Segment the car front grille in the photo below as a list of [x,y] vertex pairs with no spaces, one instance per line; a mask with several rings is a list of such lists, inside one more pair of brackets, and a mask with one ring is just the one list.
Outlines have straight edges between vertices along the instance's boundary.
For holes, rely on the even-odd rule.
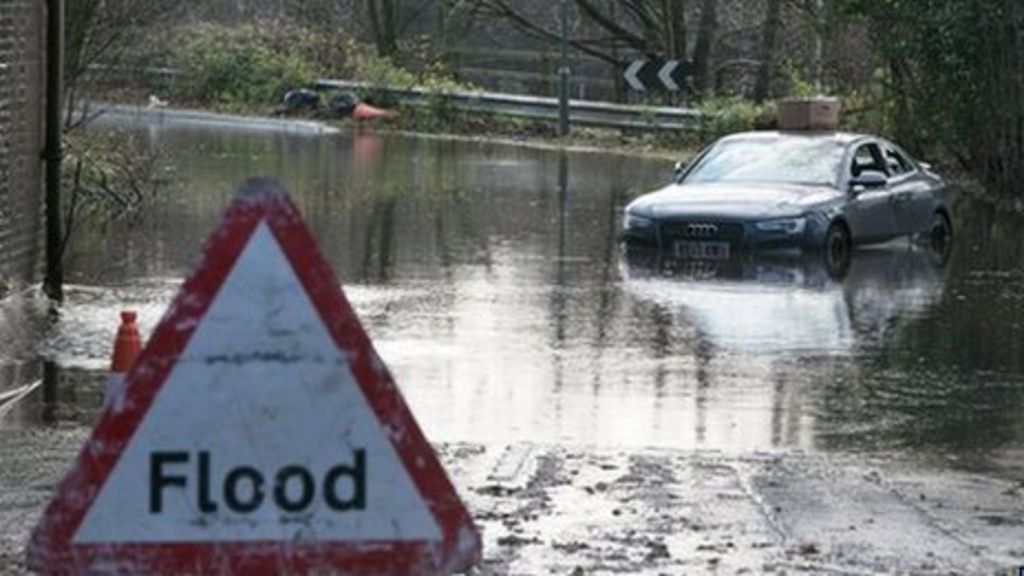
[[743,224],[698,220],[662,222],[660,232],[662,243],[666,243],[678,240],[728,241],[730,244],[737,245],[743,240]]

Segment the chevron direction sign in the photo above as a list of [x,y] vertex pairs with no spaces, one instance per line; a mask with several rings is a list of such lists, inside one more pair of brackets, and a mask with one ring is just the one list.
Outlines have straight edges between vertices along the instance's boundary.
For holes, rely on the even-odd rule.
[[637,59],[630,62],[624,70],[623,77],[631,89],[638,91],[666,90],[672,92],[687,91],[687,78],[691,73],[691,66],[689,62],[674,60],[650,59]]

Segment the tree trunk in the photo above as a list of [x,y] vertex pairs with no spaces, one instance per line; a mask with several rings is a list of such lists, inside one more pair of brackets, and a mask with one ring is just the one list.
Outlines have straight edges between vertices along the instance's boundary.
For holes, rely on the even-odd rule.
[[448,32],[448,8],[446,0],[434,0],[435,6],[435,16],[433,46],[435,57],[439,62],[446,63]]
[[774,77],[775,67],[776,40],[781,23],[781,8],[782,0],[768,0],[767,5],[765,22],[763,28],[759,57],[760,65],[754,87],[753,99],[759,103],[765,101],[769,96],[772,81]]
[[918,152],[922,149],[922,143],[917,140],[910,100],[912,88],[909,82],[908,65],[906,61],[898,56],[892,56],[888,63],[890,78],[890,85],[888,100],[893,103],[894,109],[892,117],[893,126],[887,128],[901,142]]
[[703,96],[707,91],[709,84],[710,57],[717,30],[717,0],[702,0],[701,14],[693,56],[693,67],[694,89],[698,96]]
[[988,15],[984,25],[985,37],[984,63],[977,64],[983,66],[984,76],[979,78],[983,89],[979,93],[979,100],[974,106],[969,133],[972,137],[969,142],[971,159],[970,167],[992,192],[1009,197],[1021,195],[1020,182],[1024,175],[1024,105],[1021,101],[1024,96],[1024,46],[1018,33],[1024,23],[1024,11],[1006,0],[1001,10],[997,9]]
[[397,43],[395,25],[395,0],[367,0],[371,29],[378,55],[382,57],[393,57],[397,52]]
[[1007,193],[1015,193],[1020,197],[1024,195],[1020,188],[1021,182],[1024,182],[1024,35],[1020,34],[1024,27],[1024,7],[1018,2],[1006,1],[1009,17],[1005,25],[1006,41],[1003,52],[1006,69],[1004,75],[1008,83],[1003,92],[1008,110],[1006,144],[1006,159],[1009,169],[1004,183]]
[[95,22],[100,5],[97,0],[75,0],[64,7],[63,46],[63,71],[64,125],[67,129],[73,126],[77,103],[79,81],[87,72],[82,64],[84,51],[88,42],[90,33],[95,27]]
[[669,59],[685,60],[687,52],[686,26],[684,4],[683,0],[663,0],[663,13],[665,17],[664,28],[665,40],[664,45]]
[[[622,65],[620,59],[619,42],[617,38],[612,38],[610,48],[612,57],[614,61],[611,65],[614,84],[614,97],[616,102],[627,102],[627,92],[623,76]],[[608,11],[612,20],[616,21],[618,16],[617,11],[617,0],[607,0],[607,5]]]

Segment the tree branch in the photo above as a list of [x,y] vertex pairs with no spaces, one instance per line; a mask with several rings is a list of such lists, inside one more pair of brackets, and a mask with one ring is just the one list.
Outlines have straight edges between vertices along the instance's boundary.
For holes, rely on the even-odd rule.
[[627,43],[634,48],[645,53],[651,53],[650,46],[646,39],[627,30],[603,14],[587,0],[574,0],[576,4],[584,14],[600,26]]
[[[524,32],[533,36],[555,42],[560,41],[560,34],[548,30],[536,24],[509,6],[502,0],[483,0],[486,7],[491,9],[496,16],[505,18],[510,20]],[[611,54],[596,49],[584,42],[570,38],[568,43],[578,50],[599,59],[615,65],[621,64],[620,60]]]

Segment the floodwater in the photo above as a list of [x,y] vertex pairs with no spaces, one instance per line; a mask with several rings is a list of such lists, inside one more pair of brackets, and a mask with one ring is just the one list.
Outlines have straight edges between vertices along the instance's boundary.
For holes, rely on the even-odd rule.
[[[106,366],[119,309],[136,308],[144,333],[154,326],[240,181],[254,175],[281,176],[340,278],[347,294],[431,441],[520,442],[719,450],[728,453],[785,450],[817,452],[913,452],[961,466],[1021,476],[1024,457],[1024,234],[1024,217],[1000,215],[966,199],[957,206],[955,247],[947,262],[904,241],[856,252],[847,277],[834,280],[815,257],[796,255],[754,260],[721,267],[664,262],[649,253],[626,254],[617,243],[621,209],[629,199],[670,179],[672,162],[595,153],[562,153],[513,145],[454,141],[363,132],[309,134],[168,122],[132,128],[145,145],[163,153],[168,183],[138,224],[81,230],[70,253],[68,303],[55,317],[32,295],[8,298],[0,307],[0,428],[88,427],[99,412]],[[47,371],[56,385],[29,387]]]

